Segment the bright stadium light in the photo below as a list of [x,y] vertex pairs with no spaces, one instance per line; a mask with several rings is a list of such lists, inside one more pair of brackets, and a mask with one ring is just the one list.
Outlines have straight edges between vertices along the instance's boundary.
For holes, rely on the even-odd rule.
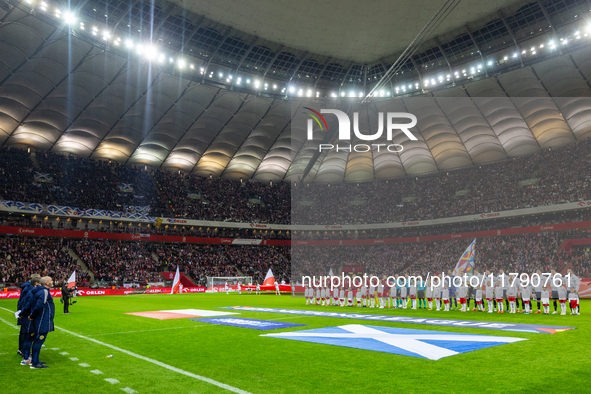
[[76,23],[77,22],[77,18],[70,12],[65,12],[64,15],[64,19],[65,23],[71,25]]
[[177,66],[180,68],[178,69],[183,69],[185,67],[186,63],[184,59],[178,59],[177,62]]
[[493,62],[492,61],[488,61],[487,65],[490,66],[494,65],[493,64]]
[[134,44],[132,40],[128,39],[129,40],[126,40],[125,44],[126,48],[130,49],[133,48]]
[[150,60],[156,59],[158,56],[158,50],[155,46],[151,45],[149,45],[144,48],[144,56]]
[[290,86],[289,89],[289,93],[293,93],[295,92],[295,88],[294,86]]

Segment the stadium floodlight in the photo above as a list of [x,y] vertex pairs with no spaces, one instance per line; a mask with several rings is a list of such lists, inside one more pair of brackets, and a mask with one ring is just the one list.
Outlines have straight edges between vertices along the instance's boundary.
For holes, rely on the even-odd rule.
[[307,97],[311,97],[312,95],[312,91],[313,90],[309,89],[307,91]]
[[111,36],[111,35],[106,29],[103,33],[103,39],[106,40],[110,38]]
[[158,58],[158,62],[161,63],[163,63],[165,59],[165,58],[164,54],[160,54]]
[[272,84],[274,85],[272,86],[275,91],[277,89],[277,85],[276,84]]
[[298,96],[301,96],[299,97],[303,96],[303,89],[299,89],[298,94]]
[[493,62],[492,61],[488,61],[487,65],[490,66],[494,65],[493,64]]
[[46,11],[47,7],[47,3],[44,1],[42,1],[40,7],[40,8],[42,11]]
[[248,78],[246,82],[248,83],[246,84],[249,84],[251,83],[251,80],[249,79]]
[[77,21],[77,19],[75,15],[70,12],[65,12],[64,15],[64,20],[66,24],[71,25],[76,23]]
[[343,90],[341,93],[341,97],[345,97],[346,94]]
[[157,58],[158,56],[158,50],[155,46],[151,45],[149,45],[144,48],[144,55],[147,59],[152,60]]
[[540,44],[539,48],[542,49],[544,48],[544,44]]
[[194,64],[190,64],[190,69],[194,69]]
[[513,55],[513,58],[517,58],[518,57],[518,53],[516,51]]
[[289,92],[292,93],[296,92],[295,91],[295,87],[294,86],[290,86],[289,88]]
[[331,93],[331,97],[335,98],[336,96],[337,98],[337,94],[333,92]]
[[125,46],[129,49],[133,48],[134,44],[132,40],[130,39],[128,39],[127,41],[126,39]]
[[241,84],[241,79],[239,76],[236,81],[236,84],[239,85]]
[[259,80],[255,80],[254,83],[255,88],[258,89],[260,86],[260,82]]
[[223,73],[220,72],[218,75],[220,79],[221,78],[223,77]]
[[138,45],[136,48],[136,49],[137,54],[141,54],[140,55],[144,53],[144,46],[142,45]]
[[183,69],[185,67],[186,63],[184,59],[180,58],[177,61],[177,67],[178,65],[179,69]]

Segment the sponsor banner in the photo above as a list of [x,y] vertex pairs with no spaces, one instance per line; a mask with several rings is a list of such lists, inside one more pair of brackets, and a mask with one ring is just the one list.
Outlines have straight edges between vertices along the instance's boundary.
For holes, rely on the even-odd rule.
[[494,218],[504,218],[518,216],[579,209],[585,207],[591,207],[591,200],[580,201],[511,210],[496,212],[490,212],[452,217],[418,221],[351,225],[328,224],[310,225],[299,225],[252,223],[228,222],[169,218],[158,218],[150,216],[146,213],[109,211],[105,210],[83,209],[79,208],[0,200],[0,211],[27,213],[48,214],[67,217],[84,217],[90,219],[115,219],[119,221],[128,221],[152,223],[156,223],[157,219],[161,219],[163,223],[202,227],[250,229],[312,231],[353,230],[371,230],[395,228],[400,228],[469,222]]
[[[180,236],[168,236],[148,234],[128,234],[88,231],[47,229],[6,226],[0,226],[0,234],[16,234],[34,236],[77,238],[113,240],[143,241],[160,242],[189,243],[220,244],[232,244],[235,239],[229,238],[188,237]],[[267,240],[253,239],[251,243],[247,243],[245,239],[241,244],[258,245],[273,245],[277,246],[282,245],[289,246],[291,242],[288,240]]]
[[220,325],[239,327],[255,329],[260,330],[269,330],[302,326],[306,326],[305,324],[301,324],[289,323],[277,321],[270,321],[254,319],[235,318],[229,317],[223,318],[216,318],[194,319],[188,319],[194,321],[203,322]]
[[582,228],[591,228],[591,221],[576,222],[495,230],[478,231],[465,233],[412,237],[377,239],[347,240],[272,240],[217,238],[172,236],[141,234],[128,234],[70,230],[59,230],[5,226],[0,226],[0,234],[18,234],[36,236],[120,240],[185,243],[224,244],[249,245],[300,246],[345,246],[391,244],[400,243],[429,242],[465,238],[473,238],[522,234],[564,230]]
[[523,338],[519,338],[449,332],[434,331],[378,326],[369,326],[352,324],[341,326],[290,332],[267,334],[260,335],[262,336],[278,338],[353,348],[436,360],[472,351],[499,345],[527,340]]
[[260,245],[263,240],[259,239],[234,239],[233,241],[232,239],[232,244],[237,245]]
[[444,319],[401,316],[364,314],[314,311],[250,307],[223,307],[222,309],[227,309],[239,311],[256,312],[263,312],[309,316],[342,318],[373,321],[405,323],[454,327],[463,327],[489,329],[507,331],[526,332],[552,334],[569,330],[576,329],[576,327],[570,327],[535,324],[505,323],[503,322],[488,322]]
[[[165,288],[141,289],[128,289],[124,288],[120,289],[101,289],[79,288],[77,292],[78,296],[94,296],[117,295],[148,294],[170,294],[171,290],[170,286]],[[20,297],[20,290],[18,291],[14,291],[0,292],[0,299],[12,299]],[[183,293],[205,293],[205,287],[191,287],[189,288],[183,288]],[[51,297],[61,297],[61,290],[50,290]]]

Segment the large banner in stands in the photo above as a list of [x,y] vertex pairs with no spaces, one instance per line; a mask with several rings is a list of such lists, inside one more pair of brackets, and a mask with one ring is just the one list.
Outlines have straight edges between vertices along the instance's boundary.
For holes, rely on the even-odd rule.
[[32,236],[62,237],[73,238],[117,240],[165,242],[221,244],[287,246],[291,245],[300,246],[339,246],[372,245],[440,241],[454,239],[486,237],[555,231],[589,228],[591,234],[591,221],[576,222],[495,230],[478,231],[474,232],[398,238],[351,240],[262,240],[258,239],[248,240],[242,239],[170,236],[143,234],[129,234],[65,230],[58,230],[5,226],[0,226],[0,234],[16,234]]
[[[329,224],[313,225],[298,225],[251,223],[223,222],[172,218],[161,218],[164,224],[176,224],[189,226],[268,230],[324,231],[329,230],[370,230],[424,226],[448,224],[518,216],[579,209],[585,207],[591,207],[591,200],[579,201],[495,212],[491,212],[427,220],[370,224],[348,225]],[[108,211],[104,210],[85,209],[41,204],[0,200],[0,211],[36,214],[47,214],[65,217],[83,217],[89,219],[127,221],[155,223],[157,218],[144,213]]]
[[[124,288],[120,289],[98,289],[82,288],[78,289],[78,296],[97,296],[120,295],[149,294],[170,294],[172,288],[168,288],[138,289],[128,289]],[[0,299],[15,299],[20,297],[20,290],[18,291],[12,291],[0,292]],[[205,287],[193,287],[189,288],[183,288],[183,293],[205,293],[206,289]],[[61,297],[61,290],[50,290],[52,297],[57,298]]]

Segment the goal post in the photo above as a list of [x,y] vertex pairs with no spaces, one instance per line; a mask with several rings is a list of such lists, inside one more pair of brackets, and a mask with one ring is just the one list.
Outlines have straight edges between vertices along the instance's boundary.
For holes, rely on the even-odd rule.
[[229,286],[237,286],[239,282],[243,285],[252,285],[253,278],[250,276],[235,276],[233,277],[206,277],[207,283],[207,288],[221,287],[225,286],[226,281]]

